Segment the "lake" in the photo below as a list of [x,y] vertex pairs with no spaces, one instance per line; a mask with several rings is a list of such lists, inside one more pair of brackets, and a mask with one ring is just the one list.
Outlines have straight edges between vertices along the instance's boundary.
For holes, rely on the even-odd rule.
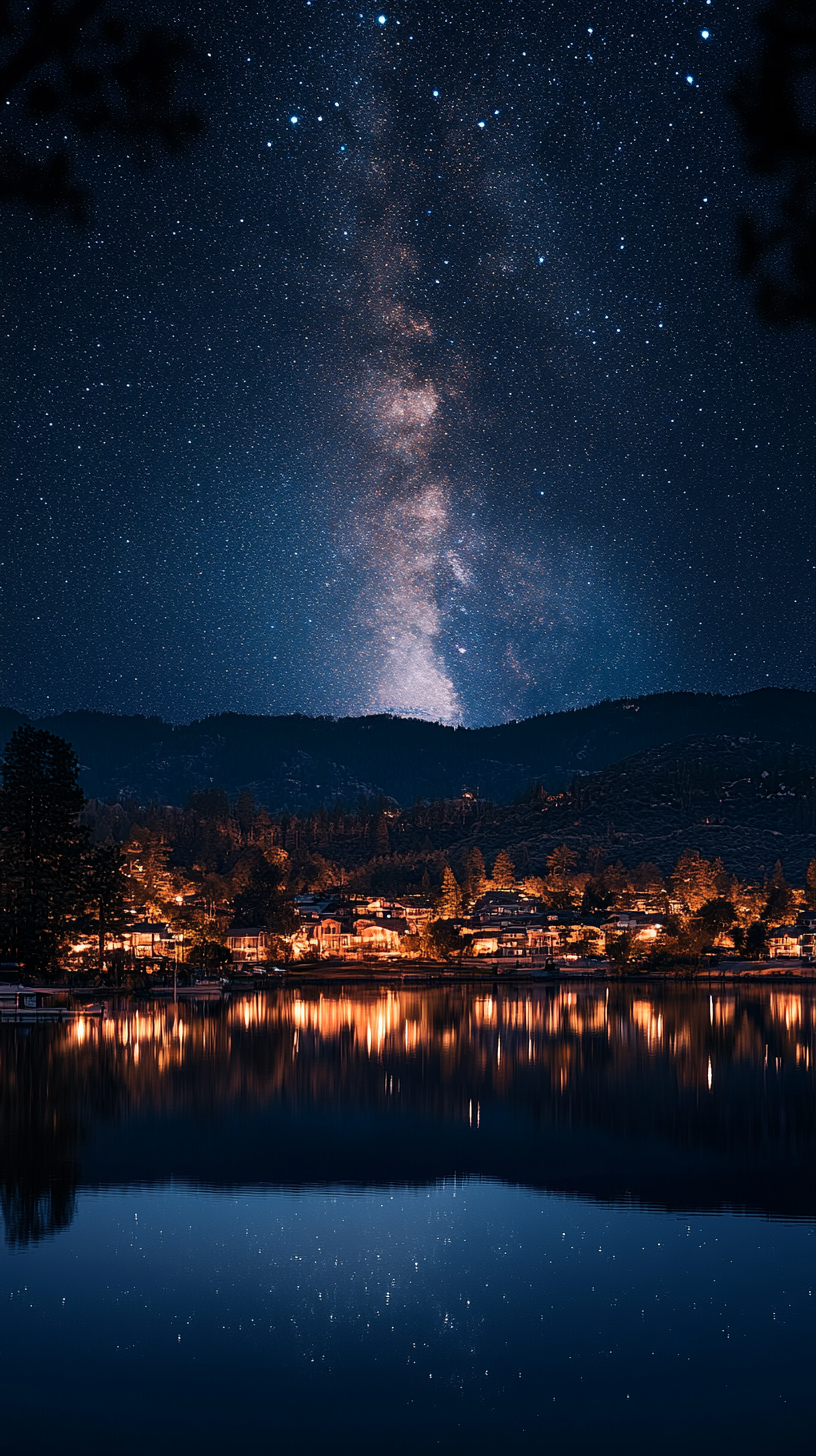
[[595,1452],[759,1451],[812,1437],[816,1198],[815,993],[809,988],[597,984],[381,989],[349,985],[288,987],[209,1003],[109,1002],[106,1016],[0,1028],[0,1173],[4,1227],[0,1345],[5,1449],[73,1453],[413,1450]]

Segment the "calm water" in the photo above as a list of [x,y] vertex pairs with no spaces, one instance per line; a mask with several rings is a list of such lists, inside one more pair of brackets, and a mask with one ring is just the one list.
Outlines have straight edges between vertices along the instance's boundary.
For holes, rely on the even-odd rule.
[[208,1006],[128,1005],[102,1021],[0,1029],[0,1102],[4,1225],[0,1362],[6,1449],[81,1451],[415,1451],[420,1444],[455,1452],[548,1451],[762,1451],[788,1440],[811,1441],[816,1205],[815,996],[753,987],[728,992],[621,987],[371,992],[303,988]]

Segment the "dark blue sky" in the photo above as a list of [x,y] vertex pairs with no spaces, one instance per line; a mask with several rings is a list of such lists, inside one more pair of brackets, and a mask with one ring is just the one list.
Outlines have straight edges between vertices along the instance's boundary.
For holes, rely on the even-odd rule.
[[8,211],[0,220],[4,477],[2,699],[32,713],[84,707],[188,719],[213,711],[353,713],[390,709],[476,725],[656,689],[739,691],[771,683],[812,687],[812,340],[802,329],[774,333],[755,319],[749,290],[734,274],[736,216],[754,195],[725,93],[757,45],[751,10],[723,3],[415,5],[369,9],[305,0],[272,8],[206,5],[176,12],[203,53],[197,90],[209,127],[188,157],[142,166],[113,148],[82,148],[79,168],[94,190],[94,222],[85,232]]

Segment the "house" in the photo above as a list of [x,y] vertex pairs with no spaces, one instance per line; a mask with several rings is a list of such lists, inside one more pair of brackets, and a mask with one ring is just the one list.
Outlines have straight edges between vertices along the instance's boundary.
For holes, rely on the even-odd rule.
[[612,913],[604,927],[606,934],[612,937],[628,934],[635,940],[648,943],[656,941],[662,935],[666,917],[660,913],[629,910],[620,910]]
[[483,924],[501,921],[520,916],[528,916],[538,910],[538,903],[513,890],[498,890],[486,893],[474,905],[470,919],[472,924]]
[[[559,949],[560,941],[556,916],[545,916],[529,913],[522,915],[511,912],[509,916],[497,915],[490,919],[485,916],[480,920],[471,920],[472,936],[469,954],[475,957],[550,957]],[[528,910],[531,902],[527,902]]]
[[367,916],[373,916],[384,921],[403,920],[406,924],[408,934],[421,934],[430,923],[433,913],[431,907],[426,904],[420,904],[406,900],[390,900],[383,898],[375,898],[365,901],[364,912]]
[[769,931],[767,938],[770,958],[794,957],[798,958],[802,956],[802,940],[805,933],[798,925],[785,925],[776,927]]
[[802,960],[812,964],[816,955],[816,931],[805,930],[799,935],[800,947],[800,952]]
[[360,959],[371,956],[396,955],[404,952],[403,943],[406,937],[419,935],[431,920],[432,912],[429,906],[379,897],[345,896],[335,894],[331,896],[304,895],[296,897],[300,927],[294,942],[295,956],[322,959]]
[[173,958],[176,951],[176,936],[165,922],[142,921],[131,924],[119,937],[110,937],[109,944],[111,949],[119,947],[130,952],[136,959],[154,959],[158,957]]
[[408,918],[394,914],[394,907],[389,907],[385,912],[378,906],[371,912],[361,912],[357,906],[348,903],[337,905],[303,919],[295,944],[296,953],[323,959],[357,959],[370,955],[399,954],[404,937],[412,932]]
[[265,927],[242,927],[226,932],[225,942],[234,962],[238,964],[263,964],[268,958],[273,937]]

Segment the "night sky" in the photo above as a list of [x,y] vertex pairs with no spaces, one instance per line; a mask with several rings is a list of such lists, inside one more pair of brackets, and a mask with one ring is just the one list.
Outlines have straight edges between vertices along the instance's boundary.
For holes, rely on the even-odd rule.
[[671,688],[735,693],[770,684],[812,687],[811,339],[803,328],[774,332],[756,319],[749,287],[735,275],[736,217],[754,195],[726,90],[757,48],[753,9],[728,2],[419,4],[367,9],[322,0],[247,7],[208,3],[172,12],[200,48],[201,72],[193,87],[208,127],[186,156],[141,164],[120,145],[79,146],[79,171],[90,185],[95,212],[87,230],[6,208],[0,218],[2,301],[3,634],[1,699],[33,714],[76,708],[155,713],[179,722],[218,711],[350,714],[387,711],[474,725]]

